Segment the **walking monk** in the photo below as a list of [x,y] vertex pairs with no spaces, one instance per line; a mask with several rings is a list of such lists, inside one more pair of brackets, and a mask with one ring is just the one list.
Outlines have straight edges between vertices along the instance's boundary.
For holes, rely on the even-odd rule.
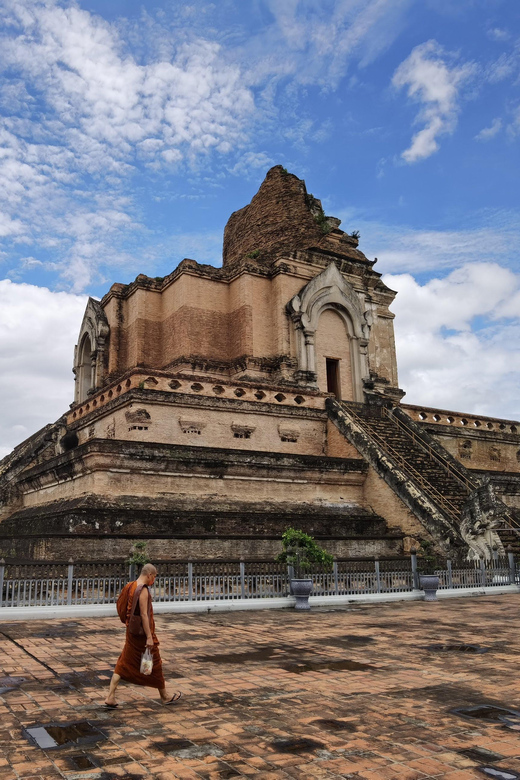
[[[162,663],[159,651],[159,642],[155,633],[155,625],[153,616],[152,599],[149,589],[153,584],[157,575],[157,569],[151,564],[144,564],[139,577],[136,581],[127,584],[123,590],[120,598],[127,598],[126,623],[127,627],[125,645],[116,665],[105,704],[107,708],[114,709],[118,706],[115,699],[116,689],[121,679],[134,684],[148,686],[158,689],[162,702],[167,705],[173,704],[181,698],[181,692],[173,694],[167,690],[162,670]],[[143,632],[141,636],[130,632],[129,625],[134,599],[137,589],[141,589],[132,614],[140,615]],[[153,668],[151,675],[145,675],[140,672],[141,657],[147,647],[153,655]]]

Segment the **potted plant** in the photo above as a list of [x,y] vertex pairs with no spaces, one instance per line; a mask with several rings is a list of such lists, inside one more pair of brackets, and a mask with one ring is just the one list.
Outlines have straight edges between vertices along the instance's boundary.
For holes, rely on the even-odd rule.
[[436,572],[440,567],[440,562],[434,550],[432,542],[424,540],[420,544],[422,553],[417,562],[420,586],[424,591],[425,595],[424,600],[429,601],[437,600],[436,592],[439,586],[440,579]]
[[136,579],[136,570],[151,561],[147,554],[147,542],[142,540],[136,540],[132,545],[129,558],[126,561],[130,568],[130,579]]
[[331,570],[333,562],[333,557],[317,544],[311,536],[300,530],[288,528],[282,536],[283,551],[277,556],[276,560],[284,563],[293,568],[294,575],[291,579],[291,591],[296,599],[295,609],[310,610],[309,597],[313,586],[312,579],[305,574],[314,566],[319,566],[326,570]]

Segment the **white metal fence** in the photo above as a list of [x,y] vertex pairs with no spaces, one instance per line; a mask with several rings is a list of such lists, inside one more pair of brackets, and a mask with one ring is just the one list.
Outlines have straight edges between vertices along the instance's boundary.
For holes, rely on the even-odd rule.
[[[15,563],[0,561],[0,608],[11,607],[98,604],[114,603],[124,585],[138,573],[123,563],[89,562],[47,563],[37,562]],[[162,602],[232,600],[288,596],[290,592],[291,569],[282,564],[270,561],[240,562],[205,561],[201,562],[164,561],[157,564],[158,573],[153,590],[154,601]],[[392,560],[336,560],[331,571],[314,571],[309,573],[314,583],[313,594],[323,596],[408,592],[420,587],[419,581],[421,562],[413,553],[409,558]],[[506,558],[471,562],[455,566],[449,560],[435,572],[440,578],[440,589],[457,588],[478,588],[520,583],[520,567],[510,552]]]

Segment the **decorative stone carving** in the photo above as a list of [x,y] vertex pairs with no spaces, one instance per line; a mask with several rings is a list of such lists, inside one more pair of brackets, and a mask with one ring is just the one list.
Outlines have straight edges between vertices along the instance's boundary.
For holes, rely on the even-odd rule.
[[278,429],[279,435],[282,442],[292,442],[294,443],[298,441],[300,434],[300,429],[296,427],[279,424]]
[[231,428],[233,432],[234,438],[245,439],[251,438],[252,433],[256,430],[256,426],[253,426],[241,423],[232,423]]
[[491,461],[500,462],[501,460],[501,449],[496,446],[492,445],[489,449],[489,456]]
[[471,459],[472,455],[472,442],[469,440],[465,440],[461,442],[460,441],[458,446],[459,452],[461,459]]
[[201,435],[203,430],[206,426],[206,422],[203,421],[184,418],[179,418],[179,424],[183,433],[188,434],[192,434]]
[[148,411],[144,408],[136,408],[125,412],[125,416],[127,423],[132,424],[141,424],[146,423],[151,420],[151,416]]

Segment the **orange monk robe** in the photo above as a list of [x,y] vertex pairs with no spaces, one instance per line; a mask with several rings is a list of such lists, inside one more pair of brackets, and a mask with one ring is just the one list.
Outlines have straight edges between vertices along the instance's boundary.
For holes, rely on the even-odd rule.
[[[159,642],[155,633],[155,624],[153,614],[153,607],[150,602],[149,621],[154,643],[152,650],[153,668],[151,675],[143,675],[140,671],[141,657],[146,648],[146,635],[136,636],[129,633],[128,626],[133,598],[138,583],[134,581],[125,586],[128,590],[127,627],[125,644],[114,671],[124,680],[131,683],[161,689],[165,687],[165,682],[162,670],[162,663],[159,651]],[[139,614],[139,599],[136,606],[135,614]],[[151,594],[149,598],[151,603]]]

